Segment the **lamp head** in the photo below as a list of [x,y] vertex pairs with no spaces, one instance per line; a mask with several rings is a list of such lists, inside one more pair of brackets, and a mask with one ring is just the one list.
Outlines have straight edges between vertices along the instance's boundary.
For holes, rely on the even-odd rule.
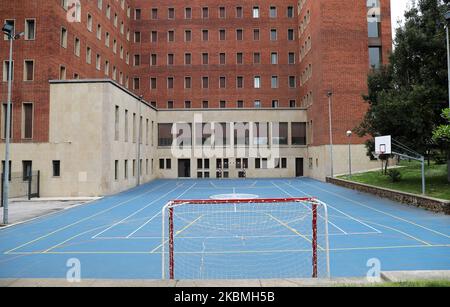
[[2,28],[2,31],[6,34],[11,36],[13,33],[14,29],[13,25],[9,24],[4,24]]
[[448,23],[450,23],[450,11],[447,11],[444,15],[445,18]]
[[327,97],[331,97],[333,94],[331,90],[327,91]]
[[352,131],[350,130],[349,129],[346,133],[349,138],[352,134]]

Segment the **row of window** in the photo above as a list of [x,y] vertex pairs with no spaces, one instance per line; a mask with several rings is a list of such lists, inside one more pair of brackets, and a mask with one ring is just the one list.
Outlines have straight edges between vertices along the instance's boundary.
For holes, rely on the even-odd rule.
[[[216,159],[216,169],[222,171],[229,170],[233,164],[236,169],[249,169],[249,158],[238,158],[234,159],[234,164],[232,161],[230,164],[230,159],[225,158],[223,159]],[[269,167],[277,169],[287,169],[287,158],[277,158],[273,159],[271,165],[267,158],[255,158],[255,169],[268,169]],[[159,160],[159,170],[172,170],[172,159],[168,158],[163,158]],[[210,159],[197,159],[197,170],[210,170]]]
[[223,146],[278,145],[307,145],[307,124],[303,122],[294,122],[290,123],[286,122],[274,123],[261,122],[249,123],[226,123],[195,123],[195,131],[192,130],[192,124],[181,124],[163,123],[158,125],[158,146],[172,146],[173,143],[178,145],[187,146]]
[[[245,87],[245,78],[242,76],[237,76],[235,80],[235,86],[233,87],[227,86],[227,77],[223,76],[220,76],[217,81],[218,81],[218,88],[221,89],[232,88],[236,88],[241,89]],[[280,88],[280,81],[281,77],[277,76],[271,76],[270,81],[270,88],[275,89]],[[257,89],[264,88],[261,76],[254,76],[253,79],[252,88]],[[193,89],[193,78],[187,75],[184,79],[184,89]],[[210,89],[210,78],[204,75],[201,79],[201,89]],[[286,88],[296,88],[296,76],[288,76]],[[175,85],[175,77],[166,77],[166,89],[174,89]],[[157,82],[158,78],[152,77],[150,79],[150,89],[154,90],[158,89]],[[140,89],[139,78],[135,78],[134,90]]]
[[145,120],[145,136],[144,133],[144,119],[142,115],[139,118],[139,115],[133,112],[132,115],[126,108],[122,115],[119,106],[115,106],[114,121],[115,129],[114,140],[119,142],[120,136],[120,129],[121,121],[120,119],[123,115],[123,138],[124,142],[129,142],[130,120],[130,114],[132,119],[131,128],[132,133],[131,135],[132,139],[130,140],[134,143],[137,143],[139,137],[139,143],[143,145],[143,140],[145,140],[145,144],[149,145],[151,140],[151,146],[153,146],[153,142],[152,131],[154,131],[154,121],[150,121],[147,117]]
[[[36,38],[36,20],[34,19],[25,19],[24,35],[24,39],[27,40],[35,40]],[[16,33],[21,33],[19,32],[21,31],[16,29],[16,21],[13,19],[6,19],[4,23],[13,27]],[[4,40],[8,40],[8,37],[5,33],[4,38]]]
[[[279,30],[274,28],[269,30],[269,35],[268,37],[270,41],[277,41],[279,36]],[[244,29],[235,29],[235,41],[244,41],[245,39],[244,35],[245,33]],[[185,29],[184,32],[184,42],[192,42],[194,37],[193,33],[191,29]],[[226,41],[228,38],[226,29],[219,29],[217,39],[220,41]],[[150,42],[155,43],[159,42],[159,32],[155,30],[150,31]],[[175,30],[169,30],[166,34],[166,38],[167,42],[175,42],[176,38]],[[204,29],[201,32],[201,40],[204,42],[210,41],[210,34],[212,31]],[[252,39],[255,41],[261,41],[261,34],[260,29],[253,29],[252,34]],[[286,36],[287,41],[295,41],[295,33],[294,29],[287,29]],[[139,30],[134,33],[134,43],[142,43],[142,34]],[[97,36],[101,35],[101,28],[97,30],[98,35]]]
[[[131,175],[133,178],[137,177],[137,171],[138,171],[137,167],[139,167],[139,171],[140,177],[153,173],[154,169],[154,160],[145,159],[145,174],[143,171],[143,163],[144,163],[143,159],[139,159],[139,166],[137,165],[137,161],[138,160],[135,159],[131,160],[123,160],[123,176],[124,180],[129,179],[130,175],[129,173],[130,169],[130,163],[131,165]],[[120,176],[120,160],[114,160],[114,178],[116,181],[119,180]]]
[[[33,137],[34,110],[34,104],[29,102],[23,102],[21,110],[21,138],[27,140],[32,139]],[[1,138],[4,139],[6,138],[7,108],[7,104],[3,102],[1,110]],[[15,108],[11,108],[10,134],[11,139],[13,135],[13,128],[14,114]]]
[[[30,176],[32,176],[33,173],[32,168],[32,164],[33,164],[31,160],[22,160],[22,175],[23,181],[28,181]],[[60,177],[61,175],[61,161],[59,160],[52,160],[52,177]],[[9,181],[11,181],[12,177],[12,162],[10,159],[9,164]],[[2,160],[2,174],[4,174],[5,170],[5,162],[6,161]]]
[[[207,52],[200,53],[201,65],[212,65],[216,64],[221,65],[225,65],[230,62],[227,53],[223,52],[218,53],[215,61],[211,61],[210,58],[215,58],[216,54],[213,56]],[[284,64],[280,60],[281,57],[278,52],[270,52],[270,64],[273,65]],[[253,64],[262,64],[263,55],[259,52],[252,52]],[[235,55],[235,62],[237,65],[241,65],[245,64],[244,59],[245,57],[243,52],[237,52]],[[193,54],[189,52],[184,52],[184,65],[193,65]],[[170,66],[175,65],[176,57],[174,53],[168,53],[166,60],[166,65]],[[292,65],[296,63],[296,56],[295,52],[287,52],[287,64]],[[150,66],[158,66],[160,55],[153,53],[150,56]],[[133,66],[140,66],[143,61],[142,60],[143,56],[139,54],[135,54],[133,58]]]
[[[220,100],[218,103],[218,108],[239,108],[250,107],[245,105],[244,100],[238,100],[233,104],[224,100]],[[201,102],[201,108],[206,109],[211,108],[210,102],[206,100]],[[262,104],[261,100],[254,100],[251,107],[257,108],[261,108]],[[169,109],[173,109],[175,105],[175,101],[169,100],[164,107]],[[272,108],[279,108],[281,104],[279,100],[272,100],[271,103]],[[289,108],[296,108],[297,104],[295,99],[293,99],[288,101]],[[192,108],[192,101],[184,101],[184,108]],[[158,102],[153,102],[152,105],[156,106]]]
[[[205,7],[201,7],[200,16],[203,19],[207,19],[212,17],[210,13],[212,11],[210,7],[203,6]],[[151,8],[149,16],[151,20],[157,20],[161,18],[160,10],[157,8]],[[177,15],[175,8],[169,7],[166,12],[165,17],[169,20],[175,20]],[[268,17],[271,18],[278,18],[279,13],[278,12],[279,10],[277,6],[269,6]],[[227,18],[227,8],[224,6],[219,6],[217,9],[217,17],[222,19]],[[259,6],[253,6],[251,14],[252,18],[257,19],[262,18],[261,10]],[[183,19],[193,19],[193,9],[190,7],[185,7],[184,12]],[[241,5],[234,8],[235,12],[235,18],[244,18],[244,9]],[[286,18],[294,18],[294,6],[286,6]],[[141,8],[135,8],[135,20],[140,20],[144,18]]]

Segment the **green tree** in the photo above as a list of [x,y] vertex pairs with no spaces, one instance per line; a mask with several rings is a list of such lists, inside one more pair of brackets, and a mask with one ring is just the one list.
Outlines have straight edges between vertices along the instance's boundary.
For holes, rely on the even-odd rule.
[[[436,128],[433,133],[433,140],[438,143],[441,143],[443,148],[447,149],[447,157],[448,163],[447,161],[448,173],[448,180],[450,183],[450,124],[444,124]],[[442,114],[442,118],[444,118],[449,123],[450,123],[450,108],[448,108],[443,110]]]
[[445,121],[440,115],[441,111],[448,103],[447,73],[445,20],[443,16],[446,11],[450,9],[449,0],[417,0],[409,11],[405,13],[405,24],[398,28],[394,43],[395,47],[390,57],[389,65],[378,70],[372,71],[368,77],[368,94],[363,97],[369,105],[369,109],[362,122],[356,130],[360,136],[369,135],[373,137],[381,135],[391,135],[395,139],[409,147],[424,154],[436,145],[432,138],[434,129]]

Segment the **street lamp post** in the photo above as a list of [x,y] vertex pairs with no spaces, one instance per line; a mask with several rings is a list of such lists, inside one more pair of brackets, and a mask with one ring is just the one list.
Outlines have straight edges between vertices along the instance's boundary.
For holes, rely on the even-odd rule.
[[347,133],[346,132],[349,141],[348,142],[348,155],[349,171],[349,175],[351,178],[352,174],[352,170],[351,159],[352,159],[351,154],[351,141],[352,131],[350,130],[348,130]]
[[330,176],[333,177],[334,177],[334,170],[333,147],[333,143],[332,124],[332,95],[333,95],[332,91],[328,91],[327,94],[328,99],[329,115],[329,129],[330,149]]
[[8,90],[7,107],[5,137],[5,159],[3,175],[3,214],[3,224],[8,224],[8,208],[9,186],[9,178],[10,172],[9,168],[10,158],[9,160],[10,153],[11,113],[12,87],[13,72],[12,67],[13,45],[13,41],[20,38],[24,33],[15,34],[14,26],[8,24],[4,24],[2,31],[8,38],[10,45],[9,61],[8,70]]
[[138,119],[137,119],[139,127],[138,130],[137,152],[137,186],[139,186],[141,181],[141,171],[142,167],[141,158],[141,147],[142,135],[143,131],[142,130],[142,126],[141,105],[143,101],[143,96],[141,95],[138,100]]
[[448,86],[449,104],[449,109],[450,107],[450,41],[449,36],[450,18],[450,11],[447,11],[447,12],[444,16],[447,22],[446,27],[446,31],[447,49],[447,55],[448,67],[447,65],[448,71]]

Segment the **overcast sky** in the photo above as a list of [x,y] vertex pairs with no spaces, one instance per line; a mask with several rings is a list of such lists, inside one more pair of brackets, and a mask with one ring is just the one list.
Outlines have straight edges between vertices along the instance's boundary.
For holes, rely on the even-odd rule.
[[392,31],[393,35],[395,35],[395,29],[397,28],[398,24],[398,20],[402,20],[404,15],[404,13],[407,8],[410,4],[412,0],[391,0],[391,8],[392,22],[392,26],[393,30]]

